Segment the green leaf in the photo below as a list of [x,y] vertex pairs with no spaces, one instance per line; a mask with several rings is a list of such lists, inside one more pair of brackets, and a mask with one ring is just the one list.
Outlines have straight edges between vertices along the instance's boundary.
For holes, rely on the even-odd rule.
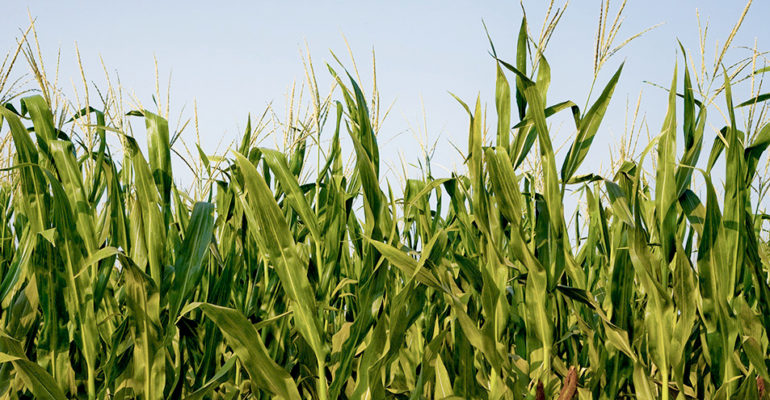
[[299,185],[297,179],[289,169],[288,164],[284,155],[274,150],[262,148],[263,158],[267,163],[280,183],[290,205],[300,216],[316,242],[322,242],[321,234],[316,217]]
[[25,357],[22,349],[20,343],[2,333],[0,336],[0,363],[11,362],[15,371],[24,383],[27,389],[31,391],[34,396],[39,399],[61,400],[65,400],[66,397],[54,380],[50,374],[37,364],[30,361]]
[[563,182],[567,182],[571,179],[586,156],[600,125],[606,111],[623,68],[623,63],[609,81],[600,95],[585,115],[581,119],[576,137],[570,148],[568,153],[563,163],[561,171],[561,178]]
[[282,368],[272,360],[258,332],[241,313],[233,309],[205,303],[191,303],[181,312],[182,316],[195,309],[199,309],[205,313],[207,317],[211,319],[220,330],[249,375],[258,385],[277,397],[285,399],[301,399],[296,384],[287,371]]
[[761,94],[754,97],[753,98],[743,102],[736,106],[735,107],[735,108],[739,108],[750,105],[754,105],[760,103],[770,100],[770,93],[764,93],[766,94]]
[[246,207],[253,213],[253,222],[249,224],[249,232],[268,247],[262,249],[278,275],[285,291],[293,302],[294,316],[299,331],[314,351],[320,362],[324,361],[326,350],[322,341],[316,316],[315,297],[311,290],[306,271],[307,261],[301,258],[298,252],[292,235],[281,211],[265,181],[248,159],[236,152],[236,162],[244,178],[245,187],[250,199],[250,207]]
[[498,62],[497,67],[497,77],[495,97],[497,116],[498,116],[497,127],[497,146],[504,148],[507,150],[510,145],[510,120],[511,104],[510,87],[506,78]]
[[171,196],[172,177],[169,134],[168,122],[165,118],[145,110],[142,112],[145,119],[148,139],[148,154],[149,162],[153,179],[158,188],[165,210],[170,206]]
[[176,320],[180,309],[192,290],[199,286],[203,274],[202,265],[211,241],[215,221],[213,203],[198,202],[194,206],[191,219],[184,236],[183,242],[176,251],[176,261],[174,267],[175,273],[172,288],[169,294],[169,313],[171,320]]
[[657,162],[655,192],[655,201],[657,212],[657,221],[664,261],[667,265],[673,259],[675,252],[676,219],[677,215],[676,205],[678,197],[675,175],[676,163],[676,90],[677,74],[675,68],[668,99],[668,107],[657,148]]
[[194,392],[184,398],[184,400],[198,400],[206,398],[216,385],[225,380],[235,365],[239,357],[232,357],[225,362],[225,363],[207,382]]

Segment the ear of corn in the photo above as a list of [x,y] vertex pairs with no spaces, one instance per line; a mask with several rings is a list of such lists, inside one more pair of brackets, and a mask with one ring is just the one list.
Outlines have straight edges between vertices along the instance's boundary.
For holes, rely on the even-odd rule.
[[[687,62],[674,70],[662,129],[637,160],[623,160],[615,175],[579,174],[622,74],[622,64],[584,113],[572,100],[549,105],[550,66],[538,47],[534,64],[528,63],[527,28],[523,19],[514,64],[497,58],[495,109],[497,114],[496,139],[488,142],[481,98],[471,106],[459,101],[469,114],[467,173],[406,180],[403,194],[395,195],[381,174],[375,122],[358,81],[329,67],[340,91],[340,101],[319,107],[318,126],[330,115],[336,128],[316,170],[305,164],[310,136],[306,131],[288,152],[255,146],[251,119],[238,149],[216,160],[197,149],[211,179],[208,201],[194,201],[177,186],[171,166],[172,143],[166,118],[146,110],[128,113],[146,122],[147,157],[133,136],[106,122],[104,111],[85,107],[72,120],[95,114],[93,149],[73,138],[85,133],[55,124],[51,105],[40,95],[0,107],[0,125],[13,140],[12,181],[0,188],[0,396],[13,399],[116,398],[376,398],[493,399],[566,398],[576,391],[578,398],[759,398],[770,379],[767,362],[770,319],[767,243],[760,235],[763,218],[752,186],[761,176],[757,169],[770,140],[770,123],[747,132],[738,131],[730,76],[724,72],[727,123],[705,161],[702,157],[708,102],[696,99]],[[577,131],[558,169],[548,118],[569,108]],[[573,234],[564,213],[574,188],[582,197]],[[726,177],[721,198],[710,173],[723,156]],[[355,164],[345,173],[341,135],[350,137]],[[107,134],[116,134],[123,144],[122,154],[107,143]],[[655,157],[654,181],[647,181],[645,159]],[[754,106],[769,99],[759,95],[737,107]],[[528,170],[522,162],[533,156],[541,170]]]

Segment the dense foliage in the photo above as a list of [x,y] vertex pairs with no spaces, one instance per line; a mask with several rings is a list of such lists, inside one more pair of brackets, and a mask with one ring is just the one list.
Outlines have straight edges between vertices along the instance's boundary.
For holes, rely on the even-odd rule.
[[[547,105],[550,69],[543,55],[527,58],[527,40],[523,26],[514,63],[497,60],[495,145],[485,144],[481,102],[466,108],[470,116],[466,172],[439,179],[428,174],[406,181],[403,195],[397,195],[381,178],[379,149],[368,102],[355,80],[332,73],[338,84],[340,102],[317,102],[317,126],[297,125],[298,139],[287,153],[255,146],[251,122],[236,150],[217,158],[199,154],[206,171],[206,198],[197,199],[175,185],[168,120],[147,110],[131,111],[131,118],[144,118],[148,141],[146,156],[132,136],[105,118],[104,110],[89,107],[58,123],[48,96],[29,96],[0,108],[0,128],[11,135],[14,148],[10,183],[0,188],[0,392],[3,398],[274,398],[434,398],[522,399],[527,398],[616,398],[759,398],[768,378],[769,289],[770,255],[760,236],[763,214],[757,210],[754,184],[761,155],[770,142],[770,124],[745,133],[737,128],[728,73],[724,73],[724,97],[729,122],[702,162],[708,103],[695,97],[687,62],[681,63],[671,82],[664,126],[637,160],[624,160],[612,176],[578,175],[621,75],[622,65],[587,110],[569,102]],[[547,119],[559,111],[571,112],[577,134],[558,170]],[[582,195],[573,233],[563,215],[571,191]],[[345,135],[351,139],[356,164],[346,171],[342,146]],[[320,131],[327,116],[333,125],[331,144],[321,150]],[[723,190],[711,180],[711,168],[726,166]],[[318,143],[319,166],[306,166],[307,151]],[[765,94],[737,106],[751,108],[770,97]],[[524,169],[526,157],[537,159],[539,170]],[[76,132],[73,123],[86,118],[93,122],[79,126],[91,133]],[[656,158],[653,174],[644,171],[645,159]],[[109,135],[120,139],[120,149],[107,144]],[[693,187],[694,177],[706,184],[702,190]],[[91,135],[94,143],[74,139]]]

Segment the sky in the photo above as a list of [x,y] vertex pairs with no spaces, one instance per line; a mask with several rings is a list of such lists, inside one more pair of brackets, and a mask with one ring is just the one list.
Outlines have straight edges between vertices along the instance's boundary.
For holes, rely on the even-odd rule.
[[[467,149],[468,116],[449,92],[472,104],[478,94],[488,109],[488,119],[494,119],[495,68],[482,20],[486,25],[501,59],[513,61],[522,10],[518,1],[345,1],[245,2],[151,1],[114,2],[6,0],[0,19],[0,55],[13,49],[21,31],[34,16],[46,67],[52,71],[60,51],[59,80],[65,91],[82,87],[75,49],[77,44],[87,80],[97,87],[106,87],[101,58],[110,73],[119,75],[122,87],[148,106],[155,91],[155,62],[157,58],[162,93],[171,85],[171,130],[178,128],[177,117],[190,118],[196,102],[203,150],[211,154],[241,136],[248,113],[260,116],[271,101],[278,115],[283,115],[291,83],[301,84],[305,77],[301,56],[307,42],[323,92],[332,83],[323,63],[333,64],[332,51],[351,69],[345,41],[346,37],[362,75],[362,85],[368,93],[371,87],[371,53],[376,52],[377,81],[383,105],[394,104],[378,136],[385,168],[400,169],[400,153],[409,164],[417,161],[425,132],[429,143],[437,143],[432,163],[434,176],[446,176],[454,169],[461,169],[462,159],[457,149]],[[665,111],[665,91],[646,82],[669,86],[676,61],[683,65],[677,39],[693,54],[699,54],[697,8],[703,27],[708,21],[707,64],[712,66],[715,45],[724,43],[746,2],[717,0],[629,0],[616,43],[657,23],[664,24],[627,45],[609,60],[597,78],[599,90],[624,60],[626,64],[606,117],[581,171],[594,171],[609,164],[609,150],[618,143],[625,129],[626,109],[634,106],[640,90],[651,136],[659,131]],[[572,0],[562,18],[544,55],[553,69],[548,104],[571,99],[584,108],[592,79],[593,53],[600,0]],[[770,49],[770,35],[766,27],[770,1],[755,1],[726,57],[727,65],[752,53],[744,46]],[[524,1],[533,34],[540,31],[547,1]],[[551,121],[557,147],[574,133],[567,114]],[[270,147],[281,140],[275,136],[262,144]],[[719,119],[710,118],[714,129],[721,127]],[[184,168],[179,159],[174,161],[176,172]],[[28,70],[22,62],[16,69],[19,74]],[[612,1],[611,14],[621,2]]]

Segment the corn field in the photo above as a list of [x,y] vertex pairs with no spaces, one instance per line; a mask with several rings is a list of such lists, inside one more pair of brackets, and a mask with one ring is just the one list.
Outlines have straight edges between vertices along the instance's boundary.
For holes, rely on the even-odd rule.
[[[406,181],[400,194],[382,177],[375,112],[358,81],[338,67],[328,68],[337,85],[333,96],[325,100],[315,93],[312,123],[296,125],[291,145],[281,151],[256,145],[257,129],[250,119],[238,145],[219,157],[197,152],[197,195],[177,185],[171,161],[175,136],[166,117],[143,108],[116,114],[93,104],[64,116],[42,77],[40,92],[6,100],[0,110],[0,133],[9,135],[11,154],[0,196],[0,398],[177,399],[617,399],[767,398],[770,315],[770,250],[763,229],[763,153],[770,143],[770,126],[763,117],[768,94],[732,99],[733,70],[720,66],[712,76],[719,90],[711,100],[694,87],[690,65],[683,48],[670,84],[663,125],[637,157],[622,159],[610,174],[580,172],[623,72],[621,65],[584,110],[571,101],[553,104],[547,96],[551,70],[540,48],[530,49],[525,19],[511,63],[493,56],[497,69],[494,111],[496,122],[487,127],[481,100],[461,104],[469,116],[466,170],[439,179],[428,172]],[[557,160],[548,120],[556,113],[568,115],[575,127],[565,155]],[[121,123],[126,119],[145,123],[147,151]],[[729,123],[710,136],[706,115],[718,108]],[[736,121],[736,111],[750,111],[754,121]],[[574,215],[564,215],[575,196],[581,200]],[[715,168],[724,168],[724,183],[711,179]],[[768,69],[754,68],[751,75],[759,80]],[[309,165],[310,152],[316,150],[318,165]]]

